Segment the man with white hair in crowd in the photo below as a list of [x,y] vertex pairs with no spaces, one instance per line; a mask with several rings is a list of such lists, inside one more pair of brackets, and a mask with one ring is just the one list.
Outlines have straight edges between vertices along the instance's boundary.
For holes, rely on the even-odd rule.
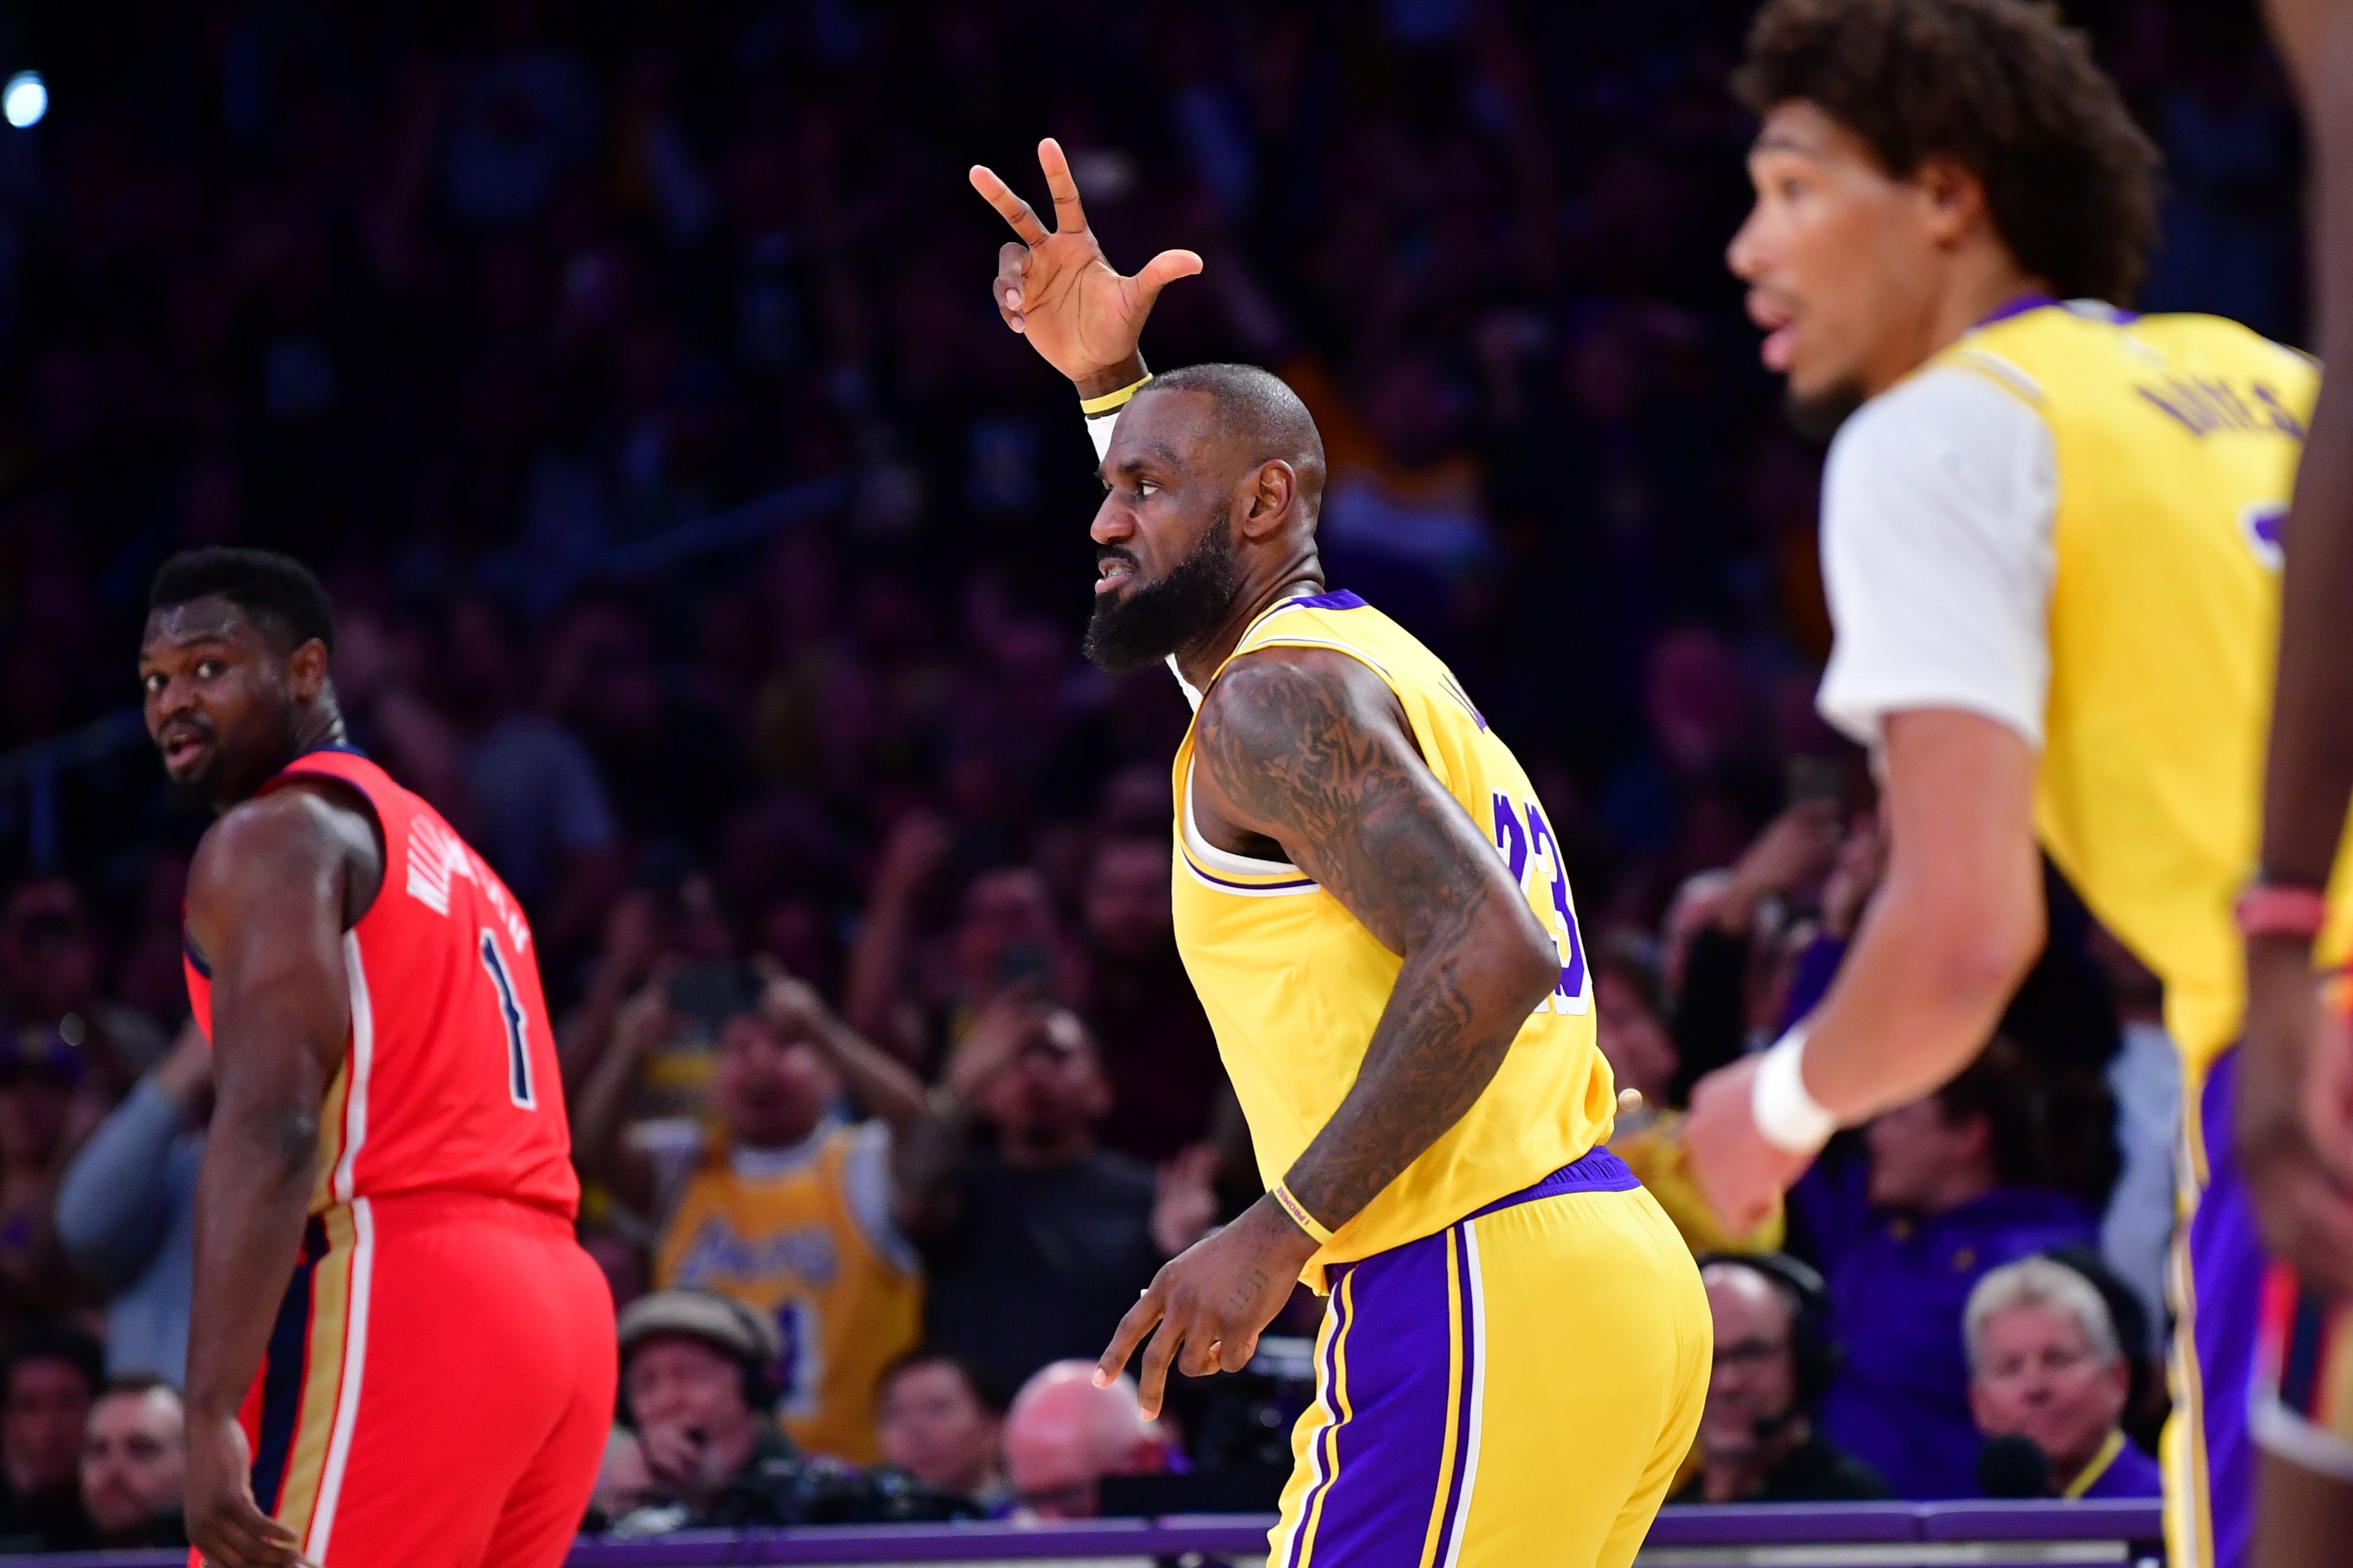
[[1103,1388],[1094,1385],[1095,1363],[1072,1358],[1050,1363],[1034,1374],[1012,1401],[1005,1424],[1006,1460],[1020,1516],[1044,1520],[1093,1518],[1100,1510],[1099,1483],[1105,1478],[1157,1475],[1182,1465],[1178,1450],[1157,1423],[1142,1416],[1134,1378],[1123,1374]]
[[2066,1498],[2156,1498],[2163,1490],[2158,1463],[2126,1436],[2118,1424],[2127,1400],[2129,1372],[2108,1308],[2096,1288],[2079,1272],[2050,1258],[2033,1257],[1991,1270],[1973,1289],[1963,1321],[1971,1372],[1970,1404],[1976,1424],[1987,1438],[2024,1437],[2048,1459],[2051,1493]]

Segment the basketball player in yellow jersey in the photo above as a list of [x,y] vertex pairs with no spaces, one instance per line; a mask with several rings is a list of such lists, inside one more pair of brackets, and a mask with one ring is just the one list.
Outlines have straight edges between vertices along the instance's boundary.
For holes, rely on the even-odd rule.
[[1175,761],[1176,934],[1245,1112],[1269,1194],[1232,1224],[1168,1263],[1120,1326],[1097,1371],[1108,1381],[1139,1348],[1145,1411],[1158,1409],[1167,1373],[1240,1369],[1299,1279],[1329,1297],[1318,1352],[1318,1398],[1294,1431],[1295,1467],[1270,1547],[1278,1568],[1615,1568],[1630,1562],[1694,1434],[1712,1362],[1712,1327],[1693,1260],[1663,1213],[1607,1148],[1614,1088],[1594,1040],[1592,989],[1559,847],[1524,772],[1440,661],[1377,610],[1324,584],[1314,537],[1325,462],[1315,424],[1287,385],[1257,367],[1204,364],[1148,381],[1134,349],[1155,285],[1199,262],[1164,255],[1136,280],[1113,274],[1091,236],[1058,147],[1040,147],[1060,225],[1053,234],[991,173],[973,177],[1022,239],[1000,258],[999,309],[1080,391],[1099,439],[1106,497],[1091,527],[1101,566],[1086,651],[1109,669],[1169,659],[1198,711]]
[[2037,839],[2096,913],[2165,982],[2168,1025],[2188,1065],[2186,1184],[2197,1204],[2177,1258],[2177,1417],[2166,1444],[2174,1563],[2238,1568],[2247,1560],[2253,1468],[2248,1426],[2263,1258],[2230,1126],[2243,973],[2232,906],[2255,869],[2256,804],[2278,602],[2278,533],[2316,385],[2311,363],[2230,322],[2200,316],[2136,318],[2126,310],[2154,223],[2154,154],[2079,36],[2024,0],[1767,0],[1736,85],[1764,121],[1749,159],[1757,202],[1728,255],[1795,404],[1829,423],[1849,408],[1825,470],[1821,555],[1838,637],[1819,700],[1826,717],[1878,753],[1892,845],[1886,881],[1822,1005],[1779,1044],[1701,1083],[1685,1134],[1703,1186],[1736,1226],[1793,1181],[1830,1134],[1938,1086],[1977,1053],[2044,935]]
[[2254,1552],[2258,1568],[2285,1568],[2337,1558],[2353,1534],[2353,991],[2339,973],[2325,982],[2339,990],[2316,1010],[2313,933],[2326,920],[2325,886],[2353,794],[2353,657],[2347,652],[2345,618],[2353,609],[2353,401],[2342,375],[2353,360],[2353,5],[2344,0],[2271,0],[2272,21],[2305,110],[2313,171],[2316,297],[2324,362],[2334,365],[2316,407],[2287,531],[2277,681],[2267,759],[2259,881],[2263,891],[2243,909],[2249,995],[2236,1129],[2263,1236],[2276,1261],[2259,1367],[2257,1441],[2263,1446]]

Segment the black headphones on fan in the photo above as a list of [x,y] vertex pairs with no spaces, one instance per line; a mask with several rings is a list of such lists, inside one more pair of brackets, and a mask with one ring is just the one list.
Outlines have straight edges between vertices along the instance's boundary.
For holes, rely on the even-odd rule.
[[785,1349],[782,1328],[774,1317],[733,1298],[702,1289],[671,1289],[639,1298],[620,1314],[617,1336],[624,1373],[618,1386],[617,1413],[621,1425],[634,1430],[637,1424],[628,1402],[626,1366],[635,1346],[646,1340],[659,1337],[690,1338],[724,1355],[738,1367],[744,1398],[752,1411],[764,1415],[772,1412],[783,1394],[781,1363]]
[[1810,1413],[1828,1391],[1842,1363],[1842,1349],[1831,1331],[1831,1306],[1824,1278],[1807,1263],[1783,1252],[1755,1254],[1712,1252],[1697,1258],[1702,1270],[1719,1265],[1742,1268],[1762,1278],[1781,1294],[1790,1316],[1789,1340],[1795,1375],[1795,1401],[1799,1410]]

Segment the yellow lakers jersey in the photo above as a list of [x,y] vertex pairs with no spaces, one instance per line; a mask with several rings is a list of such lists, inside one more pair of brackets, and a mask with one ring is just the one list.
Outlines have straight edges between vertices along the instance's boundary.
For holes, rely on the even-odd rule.
[[[1324,1265],[1354,1260],[1434,1233],[1556,1171],[1609,1138],[1615,1101],[1611,1074],[1596,1046],[1589,977],[1560,847],[1529,780],[1443,664],[1398,625],[1349,593],[1293,597],[1271,608],[1241,637],[1232,658],[1273,647],[1322,647],[1352,656],[1377,672],[1398,697],[1424,760],[1505,862],[1561,952],[1560,984],[1523,1026],[1496,1076],[1467,1113],[1315,1254],[1302,1277],[1321,1290]],[[1263,1179],[1271,1186],[1306,1148],[1351,1087],[1402,965],[1342,903],[1293,866],[1236,856],[1208,844],[1194,826],[1190,786],[1194,745],[1189,730],[1174,762],[1177,848],[1172,879],[1176,936],[1245,1114]]]
[[685,1187],[656,1249],[655,1286],[712,1289],[776,1316],[784,1338],[780,1412],[788,1434],[804,1448],[866,1465],[881,1460],[875,1428],[881,1375],[920,1337],[921,1279],[908,1263],[883,1257],[858,1222],[846,1197],[845,1169],[861,1129],[841,1126],[824,1135],[813,1156],[773,1172],[747,1171],[716,1138]]
[[[2035,410],[2050,430],[2056,465],[2055,570],[2049,614],[2050,683],[2034,813],[2042,845],[2097,916],[2164,981],[2168,1028],[2198,1074],[2237,1038],[2243,1004],[2242,958],[2231,908],[2255,865],[2263,747],[2273,686],[2279,601],[2280,532],[2319,374],[2311,361],[2227,320],[2196,315],[2140,316],[2082,302],[2028,310],[1971,331],[1930,363],[1979,374]],[[2353,923],[2348,859],[2339,858],[2328,955],[2342,956]]]

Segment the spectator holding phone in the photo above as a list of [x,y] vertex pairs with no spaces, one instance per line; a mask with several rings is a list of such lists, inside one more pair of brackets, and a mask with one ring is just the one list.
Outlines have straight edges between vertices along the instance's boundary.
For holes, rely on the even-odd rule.
[[[647,1056],[675,1031],[675,998],[668,979],[649,984],[621,1011],[611,1047],[583,1083],[575,1113],[575,1159],[622,1205],[644,1218],[653,1237],[655,1289],[712,1290],[746,1304],[777,1331],[779,1408],[786,1428],[801,1447],[864,1465],[881,1457],[875,1432],[877,1387],[883,1370],[917,1340],[922,1288],[917,1257],[892,1219],[892,1132],[921,1112],[923,1090],[912,1074],[842,1023],[807,984],[770,968],[719,1027],[712,1091],[718,1125],[688,1149],[659,1154],[628,1140],[621,1126],[630,1089]],[[835,1111],[845,1087],[875,1115],[865,1122],[845,1122]]]

